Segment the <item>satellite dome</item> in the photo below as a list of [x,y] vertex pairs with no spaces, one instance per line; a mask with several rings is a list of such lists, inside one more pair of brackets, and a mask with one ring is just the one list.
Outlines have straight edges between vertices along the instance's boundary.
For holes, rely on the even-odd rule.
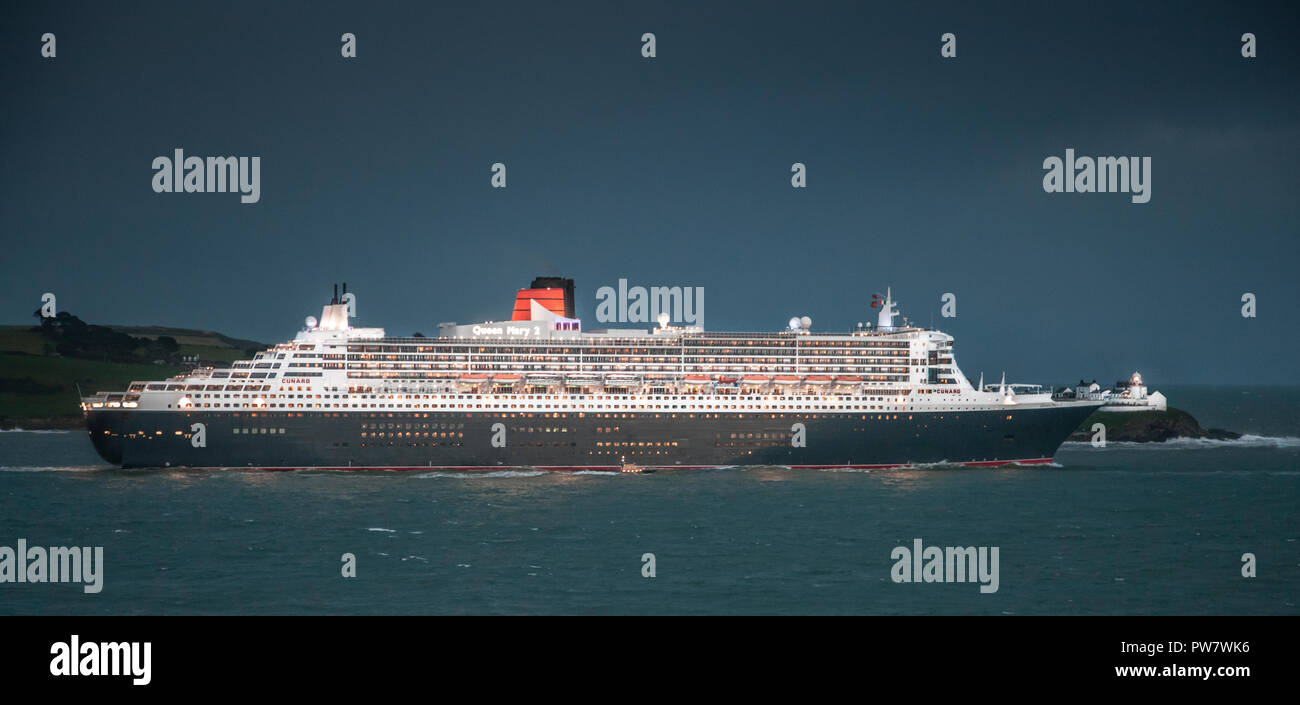
[[788,326],[790,330],[796,330],[800,329],[802,323],[800,317],[793,317],[788,321]]
[[811,318],[807,316],[803,316],[800,321],[802,328],[806,329],[810,329],[812,322]]
[[305,320],[305,326],[309,329],[313,329],[317,327],[318,321],[316,317],[312,316],[308,316]]

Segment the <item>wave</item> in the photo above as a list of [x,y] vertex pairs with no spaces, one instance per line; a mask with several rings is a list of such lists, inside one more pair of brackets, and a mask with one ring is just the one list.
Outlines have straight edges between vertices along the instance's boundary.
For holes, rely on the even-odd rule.
[[0,472],[88,472],[117,469],[112,466],[0,466]]
[[961,462],[944,461],[918,463],[912,463],[884,468],[820,468],[819,472],[844,472],[865,473],[898,471],[921,470],[958,469],[964,470],[977,469],[994,469],[1010,467],[1031,468],[1062,468],[1066,466],[1056,462],[1018,462],[1012,461],[1006,462],[1000,466],[992,466],[984,468],[973,467]]
[[548,473],[542,470],[503,470],[486,472],[474,471],[463,471],[457,472],[437,471],[418,474],[414,476],[421,479],[444,478],[472,479],[479,478],[514,478],[535,477]]
[[10,429],[0,429],[0,433],[24,433],[47,434],[63,434],[72,433],[72,430],[64,429],[31,429],[14,428]]
[[[879,468],[832,467],[826,468],[817,468],[816,471],[821,472],[848,473],[865,473],[898,471],[955,468],[964,468],[964,464],[944,461],[908,463]],[[788,466],[779,466],[788,469]]]
[[366,530],[373,532],[378,532],[395,533],[396,531],[395,529],[391,529],[378,527],[371,527]]
[[1300,437],[1284,436],[1265,436],[1250,434],[1245,434],[1237,439],[1220,440],[1203,438],[1175,438],[1160,442],[1108,441],[1105,448],[1095,448],[1089,441],[1067,441],[1062,446],[1070,450],[1104,450],[1113,446],[1128,449],[1171,450],[1189,450],[1214,448],[1254,447],[1277,448],[1291,448],[1300,447]]
[[621,473],[617,471],[595,470],[580,470],[571,472],[568,474],[577,475],[620,475]]

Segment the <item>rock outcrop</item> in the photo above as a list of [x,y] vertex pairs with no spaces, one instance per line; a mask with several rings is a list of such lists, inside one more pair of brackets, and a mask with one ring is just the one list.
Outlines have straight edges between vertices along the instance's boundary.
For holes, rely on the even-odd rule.
[[1100,422],[1106,426],[1106,441],[1111,442],[1161,442],[1178,438],[1200,438],[1216,440],[1231,440],[1240,438],[1241,434],[1221,429],[1203,429],[1195,418],[1186,412],[1172,407],[1162,411],[1118,412],[1097,412],[1088,417],[1079,428],[1069,437],[1069,441],[1089,442],[1092,438],[1092,425]]

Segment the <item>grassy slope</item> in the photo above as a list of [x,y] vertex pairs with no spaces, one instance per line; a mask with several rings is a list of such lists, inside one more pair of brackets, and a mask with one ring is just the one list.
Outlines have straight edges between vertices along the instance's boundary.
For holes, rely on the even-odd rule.
[[77,384],[86,394],[101,390],[123,390],[131,381],[159,379],[186,371],[187,369],[148,364],[132,364],[59,357],[49,357],[0,352],[0,376],[19,379],[29,377],[38,383],[59,387],[58,391],[46,394],[0,394],[0,416],[12,418],[65,416],[80,416]]
[[266,348],[265,344],[254,341],[234,338],[215,332],[157,326],[130,326],[110,325],[114,330],[137,337],[154,338],[162,336],[170,336],[183,346],[189,345],[206,348],[228,348],[241,353],[250,348]]
[[0,351],[18,351],[33,355],[42,355],[44,348],[44,340],[40,333],[29,330],[31,326],[25,327],[4,326],[0,328]]
[[[174,367],[158,365],[109,362],[44,355],[44,338],[28,326],[0,326],[0,377],[17,379],[30,378],[38,383],[60,388],[55,392],[39,394],[0,393],[0,418],[80,417],[76,384],[85,394],[101,390],[124,390],[130,381],[159,379],[189,371],[190,367]],[[236,339],[212,332],[152,327],[113,327],[134,336],[152,337],[171,334],[181,345],[181,354],[197,355],[204,361],[229,361],[246,358],[245,348],[265,346],[255,342]]]

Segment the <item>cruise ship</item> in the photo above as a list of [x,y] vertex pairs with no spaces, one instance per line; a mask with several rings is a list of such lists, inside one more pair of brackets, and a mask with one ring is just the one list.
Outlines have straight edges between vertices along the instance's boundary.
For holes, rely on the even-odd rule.
[[518,291],[510,320],[464,325],[441,323],[438,337],[389,337],[382,328],[353,327],[346,284],[294,338],[240,361],[161,380],[132,382],[126,389],[81,398],[87,429],[96,450],[107,462],[124,467],[390,470],[538,468],[551,470],[618,469],[629,464],[647,468],[700,468],[759,465],[799,468],[891,468],[929,464],[994,465],[1048,463],[1067,436],[1102,403],[1098,400],[1054,400],[1051,389],[1017,384],[972,385],[955,363],[952,335],[902,322],[891,293],[872,301],[877,320],[840,333],[813,332],[809,318],[792,318],[786,328],[769,332],[719,333],[673,323],[665,311],[646,329],[585,330],[575,314],[573,280],[547,276]]

